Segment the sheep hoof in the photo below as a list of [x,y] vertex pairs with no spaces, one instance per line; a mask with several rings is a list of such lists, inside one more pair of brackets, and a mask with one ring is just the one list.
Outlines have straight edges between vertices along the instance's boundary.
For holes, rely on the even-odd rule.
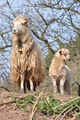
[[20,93],[24,93],[24,90],[20,90]]
[[32,90],[30,90],[31,93],[36,93]]

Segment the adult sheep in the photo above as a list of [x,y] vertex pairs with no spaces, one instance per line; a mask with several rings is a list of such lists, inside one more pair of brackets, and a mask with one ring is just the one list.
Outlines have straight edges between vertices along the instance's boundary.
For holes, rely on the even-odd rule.
[[40,84],[42,82],[43,82],[44,77],[45,73],[44,61],[42,55],[41,51],[38,45],[34,40],[31,34],[31,32],[28,26],[29,20],[24,16],[18,15],[20,16],[17,16],[11,24],[11,26],[15,26],[13,27],[12,36],[12,50],[10,64],[10,78],[12,83],[17,83],[17,85],[21,88],[21,92],[26,92],[26,90],[25,81],[27,84],[27,86],[30,91],[34,91],[36,90],[36,86]]

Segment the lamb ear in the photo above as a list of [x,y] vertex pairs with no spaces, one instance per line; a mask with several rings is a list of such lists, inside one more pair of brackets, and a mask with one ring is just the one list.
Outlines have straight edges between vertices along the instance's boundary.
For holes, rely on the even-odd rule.
[[15,23],[11,22],[11,26],[15,25],[13,24]]
[[29,24],[29,20],[26,18],[22,20],[22,24],[28,25]]
[[60,55],[62,55],[62,50],[59,50]]

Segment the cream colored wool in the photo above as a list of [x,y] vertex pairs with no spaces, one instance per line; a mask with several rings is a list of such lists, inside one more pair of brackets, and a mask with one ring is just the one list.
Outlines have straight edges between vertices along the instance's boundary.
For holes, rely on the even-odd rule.
[[60,94],[64,94],[64,89],[67,93],[67,94],[71,95],[71,82],[70,71],[68,67],[68,66],[65,65],[65,62],[67,59],[70,60],[69,52],[68,49],[63,48],[61,49],[57,52],[55,54],[49,69],[49,75],[53,84],[54,89],[54,93],[58,92],[57,91],[62,93]]
[[34,90],[35,91],[37,85],[39,85],[42,81],[43,83],[44,76],[45,74],[45,70],[43,57],[40,49],[38,45],[34,40],[31,34],[31,32],[28,26],[29,21],[28,20],[25,16],[19,16],[14,19],[14,21],[10,24],[14,26],[12,33],[13,33],[12,36],[12,50],[10,64],[10,78],[12,82],[13,83],[17,83],[18,86],[21,87],[21,91],[25,92],[25,82],[27,82],[27,87],[32,91]]

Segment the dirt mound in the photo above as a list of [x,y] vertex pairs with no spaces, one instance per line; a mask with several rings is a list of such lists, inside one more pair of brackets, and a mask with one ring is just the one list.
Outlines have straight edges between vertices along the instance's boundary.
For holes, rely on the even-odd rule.
[[[32,120],[32,117],[35,120],[80,120],[73,115],[74,113],[74,111],[71,111],[65,114],[65,116],[62,114],[61,113],[56,116],[56,114],[49,114],[41,112],[36,106],[38,102],[39,98],[42,99],[42,98],[40,98],[41,97],[42,93],[40,93],[38,97],[34,97],[36,98],[35,100],[33,99],[32,101],[30,97],[28,97],[29,99],[29,101],[27,105],[27,110],[24,109],[25,107],[22,102],[23,100],[24,99],[26,98],[26,101],[23,102],[25,102],[28,101],[28,99],[25,97],[32,95],[31,93],[29,94],[14,93],[8,92],[3,92],[1,93],[0,94],[0,120],[16,120],[14,119],[19,120]],[[70,99],[71,99],[73,98],[67,95],[62,95],[58,94],[56,95],[52,95],[55,97],[53,98],[60,99],[61,103],[62,101],[61,105],[62,104],[66,103],[64,102]],[[47,95],[50,93],[45,94]],[[22,101],[20,101],[21,99]]]

